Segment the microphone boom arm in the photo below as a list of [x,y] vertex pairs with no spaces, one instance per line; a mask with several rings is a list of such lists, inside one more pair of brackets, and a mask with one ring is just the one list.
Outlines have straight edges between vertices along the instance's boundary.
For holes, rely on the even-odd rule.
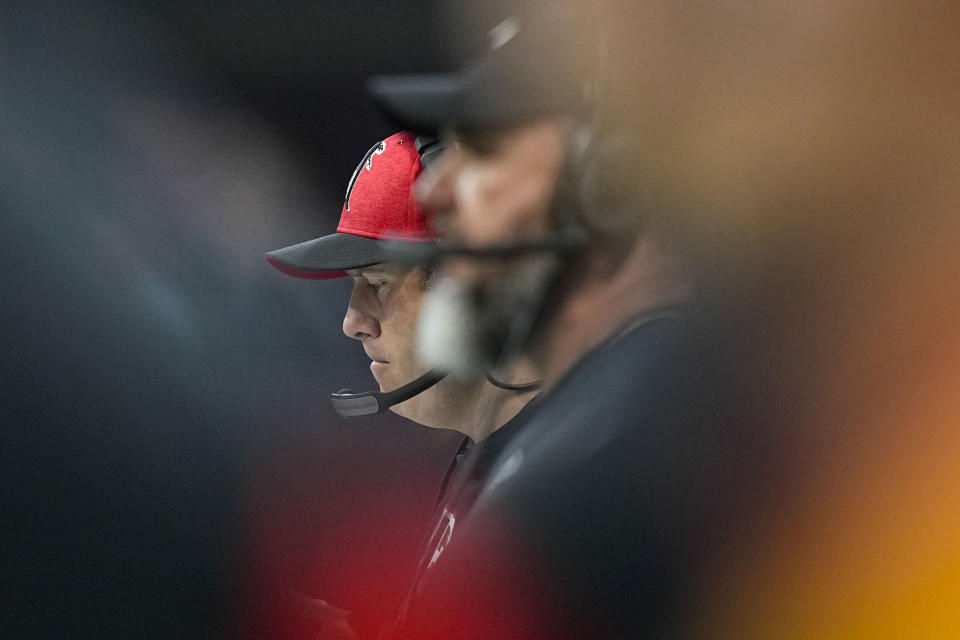
[[444,378],[446,374],[435,370],[431,370],[410,382],[389,392],[371,391],[355,393],[348,389],[331,394],[331,402],[336,413],[342,417],[347,418],[372,415],[384,412],[394,405],[401,403],[428,389]]

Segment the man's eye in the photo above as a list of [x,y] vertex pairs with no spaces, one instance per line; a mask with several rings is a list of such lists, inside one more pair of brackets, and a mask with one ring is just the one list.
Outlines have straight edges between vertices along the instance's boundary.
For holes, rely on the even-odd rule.
[[488,159],[494,157],[498,151],[498,147],[495,142],[481,139],[471,142],[468,148],[468,152],[477,158],[484,159]]
[[378,293],[387,286],[387,281],[373,281],[368,285],[375,290],[374,291]]
[[494,139],[490,136],[471,134],[460,134],[459,139],[455,142],[457,150],[461,153],[480,158],[488,158],[494,155],[497,149],[497,146]]
[[500,153],[504,144],[508,140],[509,132],[505,130],[496,130],[481,133],[469,132],[458,132],[456,140],[457,147],[461,152],[465,152],[481,159],[488,159],[493,157]]

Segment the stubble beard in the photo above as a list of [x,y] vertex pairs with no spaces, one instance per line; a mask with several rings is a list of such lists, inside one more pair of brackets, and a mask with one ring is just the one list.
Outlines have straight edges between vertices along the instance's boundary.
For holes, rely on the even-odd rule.
[[558,266],[556,256],[534,256],[501,271],[501,277],[470,283],[465,283],[440,275],[426,295],[418,323],[417,340],[420,360],[429,367],[441,370],[460,380],[479,380],[493,369],[506,365],[511,358],[529,352],[536,344],[537,328],[531,325],[540,317],[541,306],[552,276]]

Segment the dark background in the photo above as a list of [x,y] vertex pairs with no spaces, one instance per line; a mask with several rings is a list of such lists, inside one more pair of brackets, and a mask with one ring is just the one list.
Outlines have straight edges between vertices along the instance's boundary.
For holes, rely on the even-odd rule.
[[4,3],[0,9],[0,241],[5,267],[0,271],[3,500],[2,626],[11,637],[273,637],[277,602],[292,588],[355,611],[357,627],[375,626],[393,605],[458,434],[421,428],[392,415],[346,423],[333,415],[326,397],[337,388],[373,386],[361,348],[339,332],[349,283],[290,280],[267,267],[264,252],[333,231],[350,172],[371,143],[392,133],[362,93],[369,73],[450,69],[482,38],[494,12],[459,14],[445,3],[407,0],[365,2],[163,1],[69,3],[42,1]]

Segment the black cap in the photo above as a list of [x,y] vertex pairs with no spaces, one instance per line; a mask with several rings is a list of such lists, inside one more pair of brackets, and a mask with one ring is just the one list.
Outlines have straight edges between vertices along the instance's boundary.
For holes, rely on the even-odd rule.
[[565,114],[577,117],[587,115],[598,48],[595,30],[589,27],[592,23],[579,3],[559,3],[528,18],[508,17],[491,30],[489,49],[455,73],[379,76],[370,77],[367,88],[374,101],[386,116],[402,127],[419,132],[437,132],[444,124],[465,130],[485,130],[512,126],[540,117]]

